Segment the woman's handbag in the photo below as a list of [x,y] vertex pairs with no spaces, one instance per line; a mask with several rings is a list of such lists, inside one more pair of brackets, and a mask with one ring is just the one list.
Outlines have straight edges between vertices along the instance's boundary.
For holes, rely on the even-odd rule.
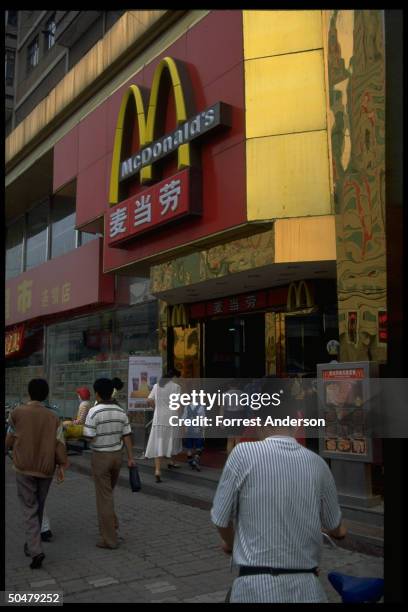
[[139,472],[137,466],[131,466],[133,467],[129,467],[129,479],[130,485],[132,492],[138,492],[141,488],[141,482]]

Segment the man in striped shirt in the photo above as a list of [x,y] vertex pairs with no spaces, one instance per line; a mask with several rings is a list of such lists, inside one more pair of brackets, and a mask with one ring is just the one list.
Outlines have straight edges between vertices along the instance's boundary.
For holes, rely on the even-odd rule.
[[134,466],[131,432],[131,428],[126,413],[112,398],[113,384],[110,379],[102,378],[95,381],[94,388],[97,404],[89,410],[82,435],[92,439],[91,445],[92,453],[92,470],[95,484],[98,519],[101,538],[96,545],[101,548],[114,549],[118,547],[118,541],[117,530],[119,525],[114,509],[113,491],[118,479],[122,462],[122,451],[125,444],[128,457],[128,467]]
[[[239,577],[234,581],[230,598],[231,603],[277,603],[326,602],[326,596],[317,576],[322,544],[322,528],[333,537],[342,538],[346,533],[341,517],[334,480],[326,463],[320,456],[298,444],[291,429],[265,426],[259,428],[260,441],[239,443],[233,450],[227,460],[214,499],[211,517],[221,536],[223,549],[228,554],[232,553],[234,563],[240,567]],[[287,408],[283,411],[278,408],[273,411],[273,418],[292,416]]]

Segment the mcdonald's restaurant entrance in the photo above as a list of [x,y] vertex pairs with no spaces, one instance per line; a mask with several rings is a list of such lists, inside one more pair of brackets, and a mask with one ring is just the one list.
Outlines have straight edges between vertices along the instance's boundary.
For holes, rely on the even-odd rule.
[[[326,350],[328,340],[338,340],[338,326],[335,282],[329,280],[319,282],[301,281],[267,290],[260,290],[252,293],[222,298],[210,301],[172,307],[170,324],[173,329],[173,353],[169,359],[182,371],[184,376],[202,376],[208,378],[261,378],[270,374],[282,377],[300,375],[316,376],[316,364],[326,362],[329,357]],[[194,367],[188,366],[192,358],[191,346],[194,346]],[[186,344],[186,334],[189,339]]]
[[[256,291],[250,294],[230,296],[209,301],[170,307],[169,323],[171,331],[168,344],[168,354],[171,364],[181,371],[184,377],[224,378],[230,380],[231,387],[236,384],[233,379],[261,379],[266,376],[290,377],[303,376],[316,377],[316,365],[331,360],[326,349],[328,340],[338,340],[338,326],[335,281],[328,279],[324,281],[298,281],[287,285]],[[203,459],[210,459],[212,466],[224,465],[227,439],[207,438],[206,444],[207,453]],[[311,447],[313,440],[306,443]]]

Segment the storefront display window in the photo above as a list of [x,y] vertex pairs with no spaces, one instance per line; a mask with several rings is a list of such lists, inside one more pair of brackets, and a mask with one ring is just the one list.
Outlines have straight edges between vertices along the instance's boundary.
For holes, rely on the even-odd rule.
[[153,301],[135,306],[114,311],[105,311],[88,316],[53,325],[48,328],[47,351],[47,359],[52,399],[66,417],[73,416],[77,407],[77,399],[75,391],[79,386],[86,386],[92,391],[94,381],[101,377],[119,377],[124,383],[125,392],[118,398],[123,407],[127,406],[128,355],[138,354],[143,355],[158,355],[158,323],[157,302]]

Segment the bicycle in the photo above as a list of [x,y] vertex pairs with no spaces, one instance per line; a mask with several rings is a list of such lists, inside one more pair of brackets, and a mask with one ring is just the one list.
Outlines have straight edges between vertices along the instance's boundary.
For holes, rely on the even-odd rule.
[[[342,603],[378,603],[382,598],[384,594],[384,579],[380,578],[358,577],[347,575],[340,572],[333,571],[328,573],[328,577],[329,581],[332,586],[342,598]],[[329,542],[331,546],[337,549],[339,548],[333,541],[328,534],[322,533],[323,537]]]

